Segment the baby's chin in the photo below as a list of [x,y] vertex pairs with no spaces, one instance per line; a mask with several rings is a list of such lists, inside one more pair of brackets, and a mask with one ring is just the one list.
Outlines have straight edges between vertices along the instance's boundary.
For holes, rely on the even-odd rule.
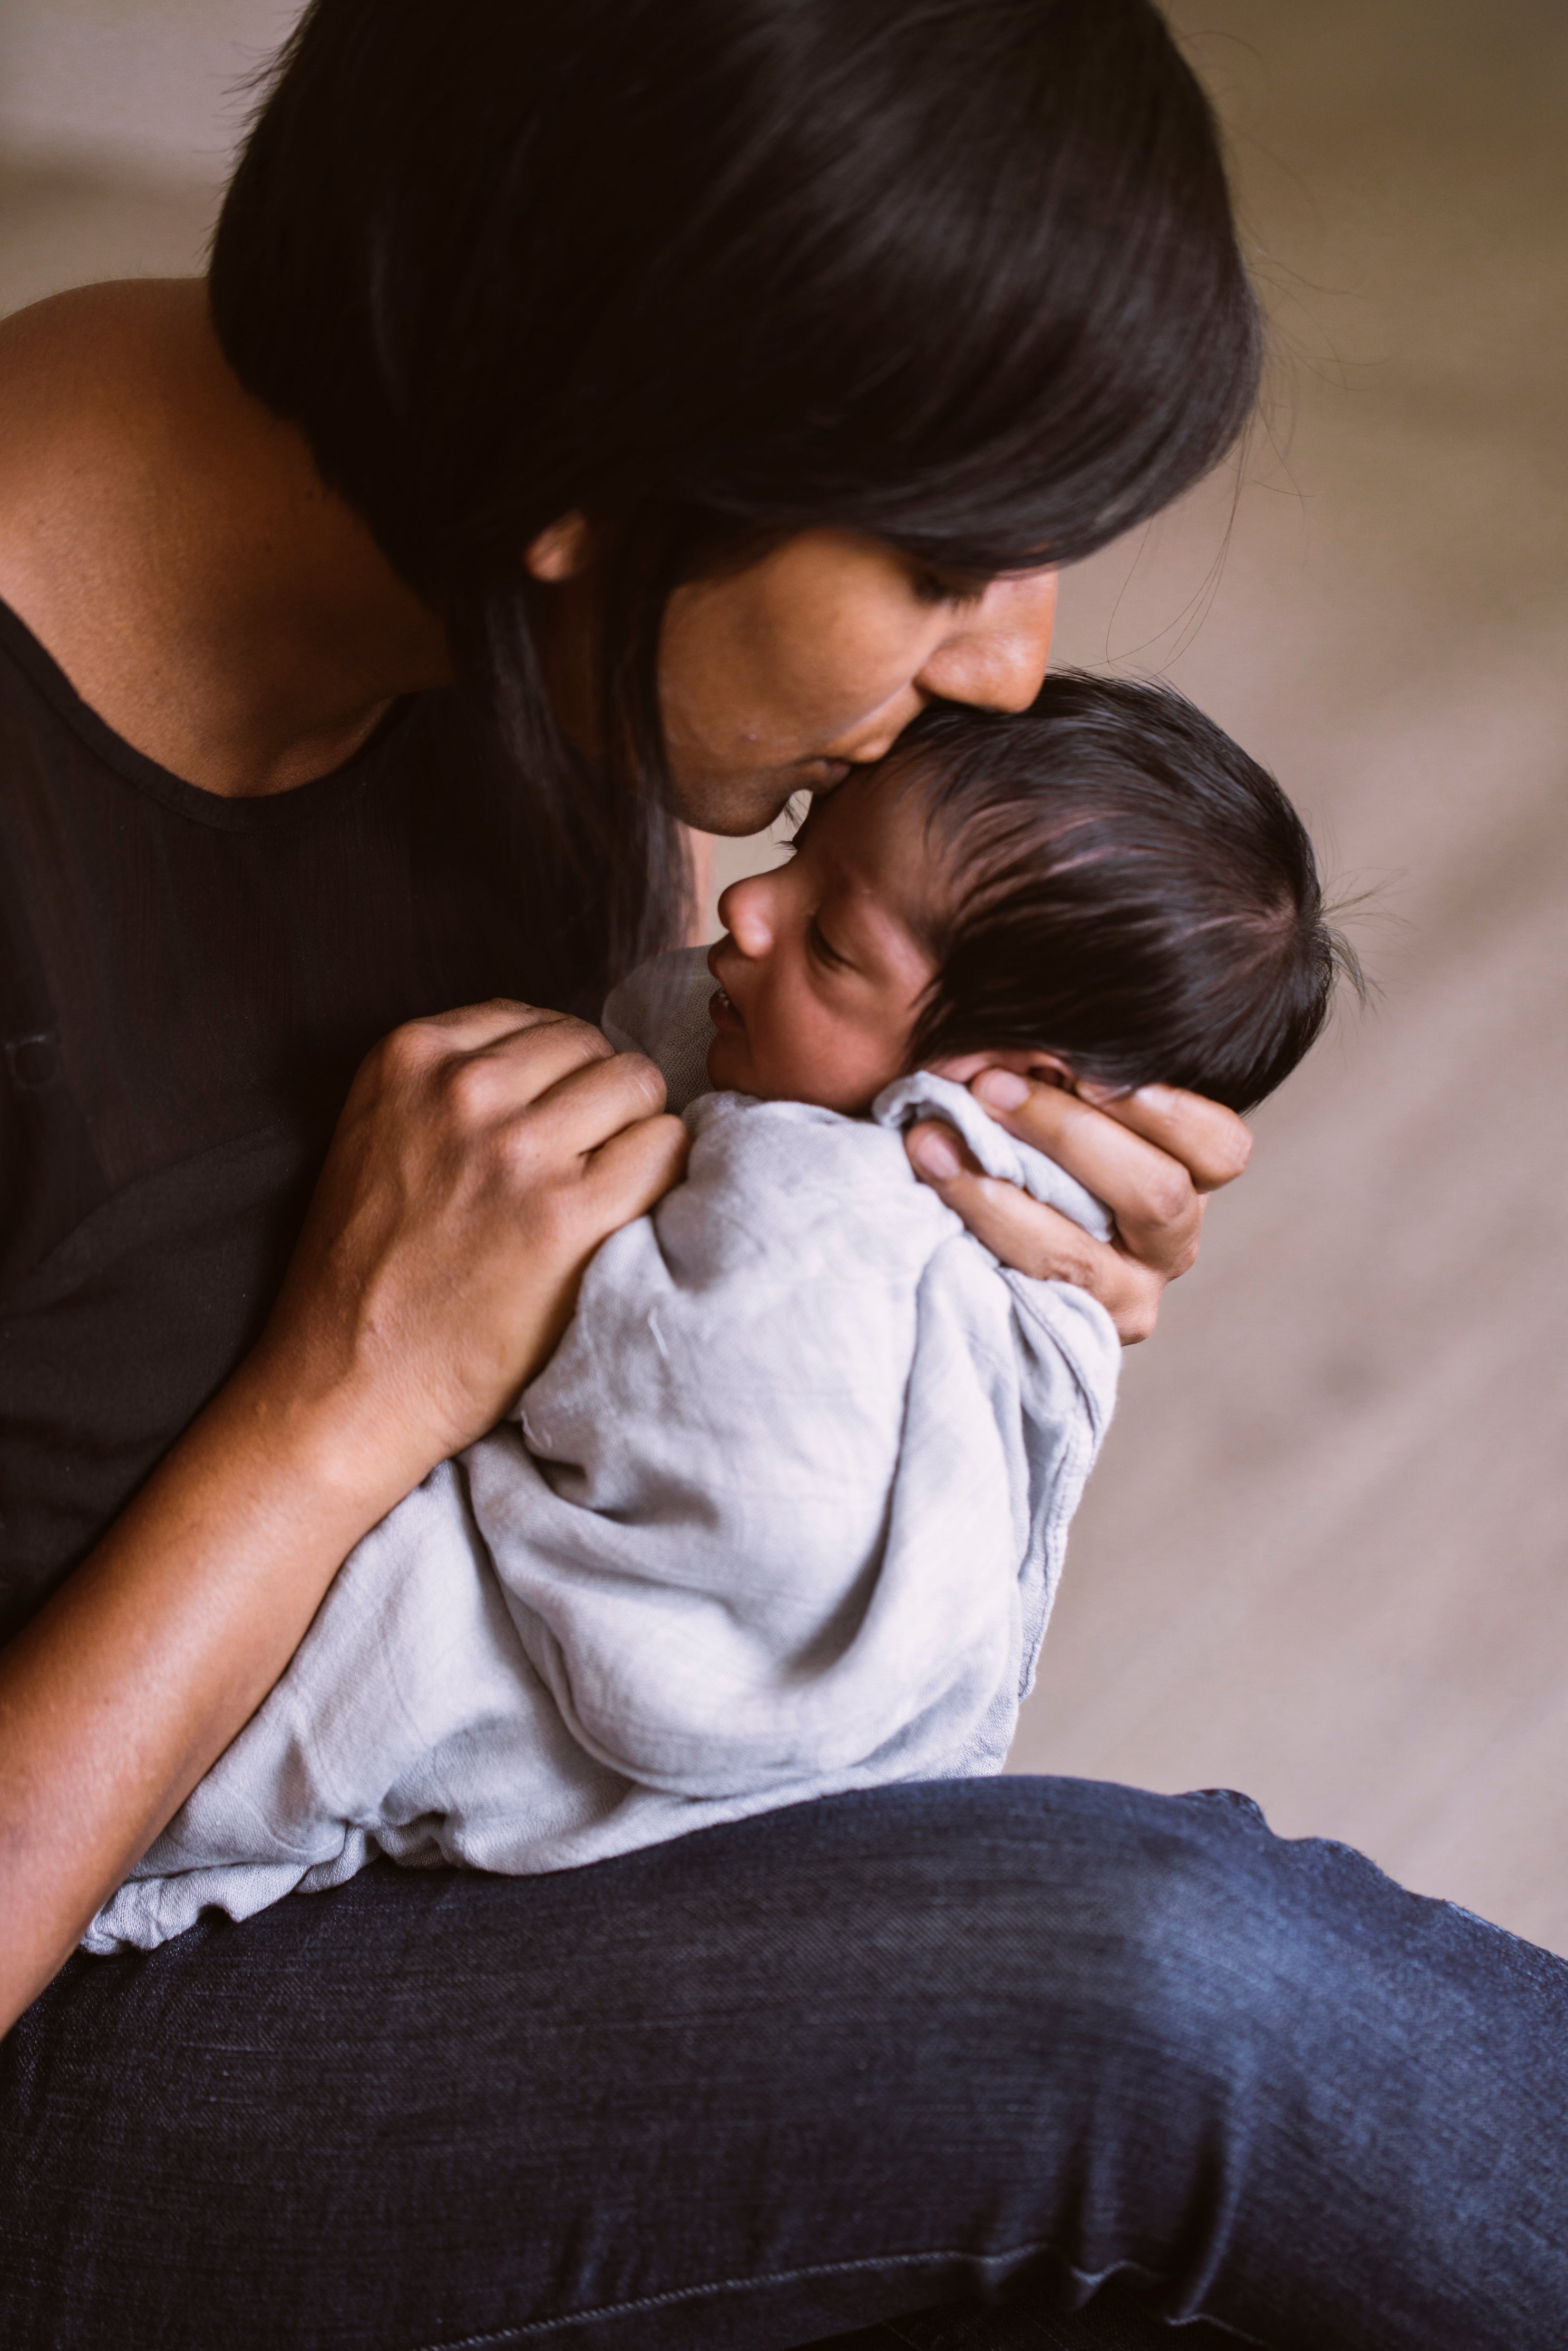
[[716,1091],[732,1091],[762,1099],[780,1098],[763,1088],[750,1064],[750,1058],[744,1037],[732,1032],[721,1031],[715,1036],[706,1054],[706,1071],[711,1085]]
[[753,1068],[746,1040],[731,1032],[719,1032],[709,1046],[706,1061],[707,1076],[715,1091],[732,1091],[763,1101],[790,1101],[837,1111],[845,1115],[864,1115],[885,1081],[880,1081],[867,1092],[862,1084],[855,1088],[852,1100],[843,1083],[828,1082],[819,1066],[771,1067],[764,1073]]

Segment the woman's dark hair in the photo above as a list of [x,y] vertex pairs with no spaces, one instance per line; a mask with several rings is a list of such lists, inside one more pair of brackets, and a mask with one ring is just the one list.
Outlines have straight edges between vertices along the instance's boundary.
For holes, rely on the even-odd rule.
[[1300,818],[1275,780],[1174,688],[1062,673],[1050,678],[1030,711],[1005,717],[939,705],[915,722],[893,756],[908,768],[947,883],[929,938],[939,968],[912,1040],[911,1068],[975,1050],[1015,1048],[1057,1054],[1078,1074],[1120,1088],[1164,1081],[1244,1111],[1270,1092],[1297,1064],[1322,1029],[1338,976],[1364,989],[1354,954],[1327,923],[1312,844]]
[[[211,306],[223,349],[247,389],[304,430],[323,475],[367,520],[395,568],[445,618],[461,674],[552,824],[569,874],[602,893],[618,964],[661,944],[682,899],[656,685],[662,615],[673,587],[803,528],[827,524],[878,534],[922,561],[978,574],[1079,557],[1152,514],[1207,470],[1239,434],[1255,397],[1260,339],[1208,104],[1151,0],[314,0],[287,46],[226,198],[213,249]],[[542,691],[524,547],[573,509],[598,526],[603,776],[568,759]]]

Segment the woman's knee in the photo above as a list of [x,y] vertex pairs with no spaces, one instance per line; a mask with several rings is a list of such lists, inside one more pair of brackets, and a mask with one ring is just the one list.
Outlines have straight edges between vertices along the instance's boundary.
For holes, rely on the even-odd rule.
[[981,1901],[993,1914],[984,1944],[996,1974],[1038,2020],[1045,2043],[1081,2043],[1097,2068],[1107,2062],[1231,2088],[1254,2076],[1266,2051],[1301,2034],[1307,2010],[1324,2016],[1334,2009],[1342,1886],[1331,1887],[1305,1848],[1275,1837],[1252,1801],[1227,1791],[1170,1798],[1100,1782],[1017,1780],[1002,1782],[1009,1855]]
[[1143,1802],[1120,1852],[1114,1980],[1126,2003],[1133,2032],[1167,2057],[1229,2075],[1256,2064],[1259,2037],[1271,2034],[1296,2011],[1302,1982],[1321,1963],[1303,1943],[1303,1920],[1282,1884],[1284,1851],[1251,1800],[1225,1790]]

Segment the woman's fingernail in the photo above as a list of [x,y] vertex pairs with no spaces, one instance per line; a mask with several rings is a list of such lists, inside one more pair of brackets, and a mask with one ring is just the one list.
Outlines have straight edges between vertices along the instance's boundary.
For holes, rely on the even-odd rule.
[[1106,1084],[1081,1079],[1077,1084],[1076,1090],[1080,1096],[1094,1106],[1102,1107],[1114,1102],[1129,1098],[1135,1090],[1124,1085]]
[[913,1146],[915,1164],[922,1172],[938,1181],[948,1181],[961,1172],[961,1161],[952,1143],[941,1132],[921,1135]]
[[1029,1098],[1030,1088],[1026,1081],[1013,1071],[999,1068],[987,1071],[975,1081],[974,1092],[982,1102],[1001,1109],[1016,1109]]

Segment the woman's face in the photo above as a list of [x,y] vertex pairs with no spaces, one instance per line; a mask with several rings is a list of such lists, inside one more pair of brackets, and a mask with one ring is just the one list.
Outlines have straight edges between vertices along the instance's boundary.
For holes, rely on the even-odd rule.
[[848,531],[820,528],[796,535],[744,569],[684,584],[669,600],[662,646],[663,709],[672,769],[685,819],[705,831],[743,836],[767,826],[794,793],[830,791],[855,765],[879,760],[927,703],[938,698],[1011,712],[1031,704],[1045,674],[1055,611],[1057,577],[1048,569],[975,583],[934,571],[881,541]]
[[[938,698],[1011,712],[1030,705],[1045,674],[1055,611],[1057,577],[1049,568],[981,582],[936,572],[877,539],[852,531],[819,528],[792,536],[753,564],[682,585],[669,600],[661,648],[662,713],[682,815],[703,831],[741,836],[764,829],[796,793],[830,791],[855,765],[878,760],[926,704]],[[530,571],[557,589],[543,652],[553,700],[567,733],[592,750],[591,649],[596,628],[588,528],[574,515],[551,527],[527,551]]]

